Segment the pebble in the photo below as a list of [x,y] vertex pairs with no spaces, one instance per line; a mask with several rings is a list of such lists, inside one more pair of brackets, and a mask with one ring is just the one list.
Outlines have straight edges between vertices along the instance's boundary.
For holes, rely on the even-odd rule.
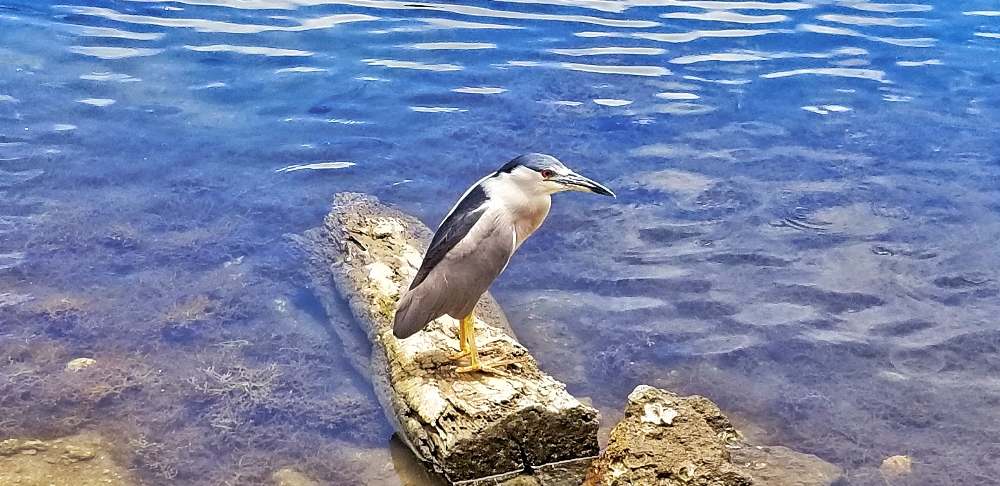
[[94,365],[98,362],[94,358],[80,357],[82,358],[77,358],[70,361],[66,364],[66,370],[71,371],[79,371]]
[[890,478],[905,476],[908,476],[912,471],[912,460],[904,455],[896,455],[887,458],[883,461],[879,469],[883,477]]

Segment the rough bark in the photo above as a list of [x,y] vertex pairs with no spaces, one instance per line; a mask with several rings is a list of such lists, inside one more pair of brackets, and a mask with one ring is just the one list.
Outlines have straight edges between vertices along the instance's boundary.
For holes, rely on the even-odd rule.
[[[396,302],[415,274],[431,232],[414,218],[380,204],[374,197],[344,192],[336,196],[332,212],[324,219],[324,226],[294,238],[309,256],[314,291],[330,310],[338,306],[337,297],[329,288],[331,283],[348,304],[356,322],[332,322],[347,351],[348,358],[359,372],[370,378],[388,418],[413,452],[452,482],[486,482],[493,485],[524,470],[535,470],[533,480],[542,484],[581,484],[580,465],[586,466],[597,453],[598,411],[581,403],[567,392],[564,385],[538,369],[536,362],[516,340],[500,308],[488,295],[477,306],[476,339],[484,362],[518,360],[503,368],[510,376],[455,372],[456,363],[447,358],[458,352],[457,321],[445,316],[429,324],[425,330],[401,341],[392,336],[391,324]],[[577,478],[545,472],[572,470]]]

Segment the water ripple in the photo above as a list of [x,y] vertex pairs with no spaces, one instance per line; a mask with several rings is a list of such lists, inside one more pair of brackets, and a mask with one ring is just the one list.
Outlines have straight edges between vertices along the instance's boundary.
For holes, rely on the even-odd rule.
[[454,107],[433,107],[415,106],[411,106],[410,109],[415,112],[426,113],[448,113],[467,112],[467,110],[465,109]]
[[747,1],[714,1],[686,0],[648,0],[644,5],[668,6],[709,9],[710,10],[729,10],[733,9],[746,10],[801,10],[813,8],[813,5],[799,2],[773,2]]
[[106,82],[107,81],[124,83],[133,82],[140,82],[141,79],[123,73],[103,72],[94,72],[90,74],[79,75],[79,78],[85,80]]
[[904,47],[932,47],[937,40],[933,38],[913,38],[905,39],[870,36],[850,29],[825,26],[810,24],[801,24],[797,28],[803,31],[814,33],[833,35],[840,35],[857,37],[861,37],[866,39]]
[[745,79],[711,79],[698,76],[690,75],[684,75],[683,79],[702,82],[709,83],[734,86],[737,85],[741,85],[750,83],[752,81]]
[[240,24],[202,19],[166,18],[121,13],[111,9],[95,7],[71,7],[71,11],[76,14],[100,17],[126,23],[167,27],[192,28],[199,32],[236,33],[243,34],[251,34],[274,30],[282,30],[281,27],[258,25]]
[[615,99],[604,98],[602,99],[594,99],[592,100],[595,104],[612,107],[617,107],[629,105],[633,103],[633,100]]
[[897,61],[896,64],[903,67],[911,67],[933,65],[944,65],[941,61],[937,59],[928,59],[930,60],[918,61]]
[[344,23],[378,20],[378,17],[360,14],[341,14],[309,19],[294,19],[301,24],[297,26],[279,26],[252,24],[240,24],[206,19],[184,18],[165,18],[121,13],[111,9],[95,7],[69,7],[72,12],[79,15],[95,16],[126,23],[167,27],[192,28],[199,32],[216,33],[253,34],[271,31],[284,31],[295,32],[327,28]]
[[668,69],[658,66],[625,66],[584,64],[576,63],[560,63],[556,66],[569,70],[605,74],[617,74],[654,77],[671,75],[672,74]]
[[596,47],[592,48],[566,49],[550,49],[549,52],[560,55],[575,56],[610,55],[660,55],[665,53],[666,49],[656,48],[632,47]]
[[397,68],[418,70],[435,71],[441,72],[462,70],[464,67],[453,64],[427,64],[419,62],[408,61],[369,59],[364,59],[363,62],[371,66],[381,66],[391,68]]
[[463,87],[450,90],[457,93],[472,94],[499,94],[509,91],[505,88],[491,87]]
[[735,53],[713,53],[711,54],[696,55],[682,56],[668,61],[673,64],[690,64],[709,61],[738,62],[751,61],[764,61],[772,58],[757,54]]
[[79,26],[69,26],[71,32],[81,36],[92,37],[101,37],[116,38],[134,40],[159,40],[163,38],[165,34],[161,33],[140,33],[105,27]]
[[397,6],[389,8],[414,8],[438,10],[465,15],[528,20],[545,20],[593,24],[608,27],[631,28],[647,28],[659,26],[659,22],[639,20],[623,20],[577,15],[567,15],[541,14],[496,10],[486,8],[460,5],[430,4],[416,4],[401,2],[368,1],[348,2],[344,4],[362,4],[366,6],[374,6],[371,4],[392,4]]
[[74,53],[108,60],[135,57],[140,57],[156,55],[163,51],[162,49],[144,48],[111,47],[93,46],[70,46],[68,50]]
[[[301,5],[341,5],[376,9],[432,11],[479,17],[527,20],[538,20],[585,23],[609,27],[630,28],[646,28],[660,26],[658,22],[639,20],[625,20],[579,15],[561,15],[499,10],[475,6],[456,4],[417,3],[386,0],[288,0],[260,0],[238,1],[216,0],[178,0],[180,4],[207,5],[249,9],[270,9],[277,8],[294,9]],[[144,0],[155,2],[164,2],[173,0]]]
[[307,51],[255,46],[243,46],[223,44],[201,46],[187,45],[182,46],[186,49],[199,52],[229,52],[252,55],[260,55],[274,57],[301,57],[310,56],[314,53]]
[[725,30],[699,30],[681,33],[636,33],[631,35],[631,37],[648,40],[672,43],[683,43],[705,38],[734,38],[751,37],[786,32],[786,31],[771,29],[727,29]]
[[890,81],[886,80],[884,71],[865,69],[837,68],[807,68],[775,72],[761,75],[762,78],[770,79],[809,74],[818,75],[834,76],[852,78],[868,79],[884,83],[890,83]]
[[851,111],[851,108],[840,105],[833,105],[813,106],[803,106],[801,107],[803,110],[822,115],[826,115],[832,112],[844,112]]
[[493,43],[458,42],[457,42],[432,42],[428,43],[419,43],[408,46],[413,49],[424,50],[471,50],[494,49],[498,46]]
[[801,53],[787,52],[771,53],[750,51],[742,52],[711,53],[707,54],[683,56],[668,61],[674,64],[690,64],[709,61],[736,62],[757,61],[764,61],[778,59],[803,58],[811,58],[822,59],[840,56],[857,56],[869,54],[866,50],[858,48],[841,48],[825,53]]
[[886,13],[917,12],[929,11],[933,9],[932,5],[918,4],[888,4],[861,2],[845,2],[844,6],[858,10]]
[[702,13],[684,12],[673,12],[661,14],[660,18],[712,21],[735,23],[753,24],[782,22],[789,20],[788,16],[778,14],[761,16],[748,15],[724,11],[711,11]]
[[509,30],[524,29],[524,27],[511,25],[462,21],[450,19],[436,18],[420,18],[422,19],[415,19],[427,24],[428,28],[445,29],[470,29],[477,30],[481,29],[486,30],[494,29]]
[[329,71],[327,69],[314,67],[302,66],[296,66],[298,67],[282,68],[275,70],[275,74],[290,73],[306,73],[325,72]]
[[101,98],[86,98],[84,99],[76,100],[81,103],[93,106],[102,107],[110,106],[117,101],[113,99]]
[[837,23],[861,26],[880,26],[903,27],[917,27],[929,25],[927,21],[921,19],[882,17],[869,17],[833,14],[826,14],[815,17],[820,20]]
[[633,6],[630,2],[626,2],[615,0],[498,0],[507,3],[566,6],[588,8],[604,12],[615,13],[621,13]]
[[706,105],[688,102],[675,102],[653,106],[653,111],[657,113],[676,115],[697,115],[709,113],[715,110],[715,108]]
[[691,100],[701,98],[697,94],[684,92],[660,92],[655,95],[655,97],[663,99],[678,100]]
[[279,173],[286,172],[290,172],[302,170],[318,170],[339,169],[348,168],[357,164],[353,162],[338,161],[336,162],[323,162],[307,164],[296,164],[280,168],[275,171]]
[[175,0],[130,0],[128,1],[139,3],[176,3],[188,5],[223,7],[249,10],[276,9],[293,10],[309,4],[319,4],[315,2],[304,2],[300,0]]

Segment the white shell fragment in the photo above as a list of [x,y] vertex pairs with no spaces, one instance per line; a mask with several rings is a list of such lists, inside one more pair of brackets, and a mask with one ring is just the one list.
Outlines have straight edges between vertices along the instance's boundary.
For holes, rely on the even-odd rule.
[[672,408],[668,408],[658,403],[649,403],[644,405],[644,414],[641,418],[641,422],[651,423],[657,425],[671,425],[673,420],[678,414],[678,412]]

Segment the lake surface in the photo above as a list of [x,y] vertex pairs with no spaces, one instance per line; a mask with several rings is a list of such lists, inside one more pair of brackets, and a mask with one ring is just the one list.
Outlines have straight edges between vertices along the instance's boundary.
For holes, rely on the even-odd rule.
[[[0,6],[0,436],[56,437],[85,429],[100,431],[146,484],[270,484],[272,473],[287,466],[328,484],[401,484],[389,456],[389,428],[367,382],[352,371],[327,323],[350,315],[324,315],[302,273],[303,259],[285,237],[320,225],[335,192],[369,192],[435,226],[469,185],[522,152],[546,152],[618,192],[617,200],[577,193],[556,195],[548,221],[520,250],[493,288],[519,336],[547,371],[616,420],[632,387],[642,383],[712,398],[756,441],[811,453],[844,468],[846,485],[886,485],[877,468],[887,456],[908,455],[914,473],[890,484],[994,484],[1000,475],[1000,283],[1000,11],[994,1],[879,3],[843,1],[562,0],[432,3],[373,0],[237,0],[8,2]],[[98,363],[79,372],[64,371],[67,361],[91,356]]]

